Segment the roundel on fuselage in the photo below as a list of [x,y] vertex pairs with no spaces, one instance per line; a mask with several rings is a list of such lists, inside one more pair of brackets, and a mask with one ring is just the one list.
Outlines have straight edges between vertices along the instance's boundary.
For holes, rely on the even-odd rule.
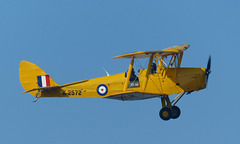
[[103,96],[107,94],[108,92],[108,87],[104,84],[100,84],[97,88],[97,93],[101,96]]

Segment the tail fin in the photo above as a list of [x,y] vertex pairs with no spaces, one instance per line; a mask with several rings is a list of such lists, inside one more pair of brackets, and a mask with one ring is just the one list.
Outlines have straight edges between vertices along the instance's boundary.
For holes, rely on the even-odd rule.
[[[27,61],[21,61],[19,70],[20,80],[21,83],[24,89],[27,91],[37,88],[46,87],[55,86],[59,86],[50,76],[39,67],[35,64]],[[29,93],[35,96],[38,92],[39,91],[31,91]]]

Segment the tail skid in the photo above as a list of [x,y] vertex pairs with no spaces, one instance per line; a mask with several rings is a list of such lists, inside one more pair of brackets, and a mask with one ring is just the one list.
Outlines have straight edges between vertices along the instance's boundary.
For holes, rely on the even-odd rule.
[[36,97],[34,101],[32,102],[35,102],[40,98],[39,93],[40,95],[40,91],[38,91],[38,92],[35,97]]

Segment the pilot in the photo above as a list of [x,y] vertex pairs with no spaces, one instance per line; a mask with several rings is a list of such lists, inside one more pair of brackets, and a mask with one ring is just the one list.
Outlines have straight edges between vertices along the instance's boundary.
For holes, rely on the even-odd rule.
[[132,68],[131,76],[130,77],[130,81],[132,81],[136,80],[137,75],[136,77],[135,73],[134,68]]
[[152,63],[150,73],[156,73],[157,67],[156,63]]

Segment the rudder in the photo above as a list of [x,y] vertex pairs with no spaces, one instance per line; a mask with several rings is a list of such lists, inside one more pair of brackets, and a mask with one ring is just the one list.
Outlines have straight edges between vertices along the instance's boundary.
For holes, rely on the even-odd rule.
[[[54,86],[59,86],[50,76],[39,67],[35,64],[27,61],[21,61],[20,65],[19,70],[20,81],[24,89],[27,91],[31,90],[35,88],[45,87]],[[39,91],[31,91],[29,93],[35,96],[38,92]]]

